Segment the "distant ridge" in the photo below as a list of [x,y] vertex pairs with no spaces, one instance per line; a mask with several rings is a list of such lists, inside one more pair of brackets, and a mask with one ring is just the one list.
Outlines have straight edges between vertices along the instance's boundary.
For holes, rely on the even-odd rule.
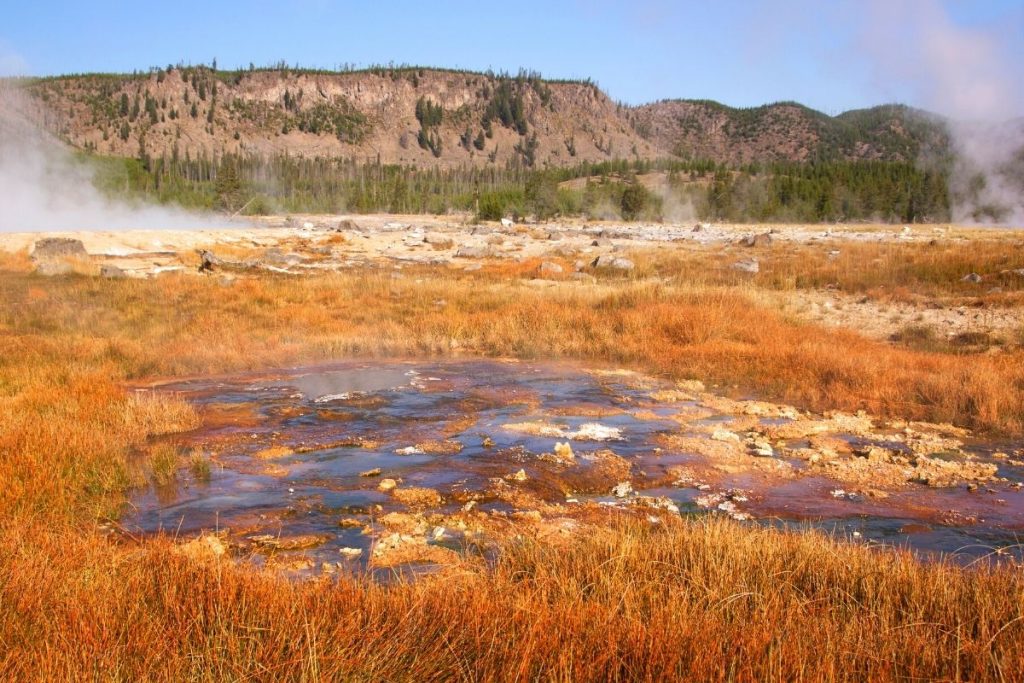
[[531,72],[510,75],[415,67],[383,67],[341,72],[284,68],[219,71],[203,66],[162,69],[134,75],[88,74],[20,80],[29,97],[19,99],[20,112],[75,147],[111,156],[213,159],[229,154],[270,157],[280,155],[346,159],[429,168],[526,166],[538,168],[621,159],[645,160],[665,158],[704,159],[734,165],[779,161],[852,160],[904,161],[948,151],[948,137],[940,117],[901,105],[884,105],[830,116],[791,101],[748,108],[734,108],[709,100],[671,99],[638,106],[617,105],[591,81],[546,80]]

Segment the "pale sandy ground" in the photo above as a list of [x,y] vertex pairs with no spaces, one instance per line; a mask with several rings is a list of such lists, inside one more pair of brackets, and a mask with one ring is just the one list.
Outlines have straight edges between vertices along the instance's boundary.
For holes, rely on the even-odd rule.
[[[628,257],[631,251],[684,248],[716,251],[746,236],[771,230],[776,243],[825,244],[849,242],[926,242],[938,238],[963,241],[966,249],[972,237],[981,236],[1014,242],[1022,240],[1022,231],[983,229],[947,225],[929,226],[855,225],[838,226],[770,224],[758,225],[680,224],[652,224],[571,220],[558,223],[477,226],[466,216],[378,215],[332,216],[296,215],[285,217],[265,217],[235,227],[186,230],[136,230],[109,232],[0,233],[0,251],[30,252],[35,241],[45,237],[67,237],[81,240],[97,273],[102,265],[114,266],[127,277],[152,277],[168,272],[195,273],[199,250],[207,249],[224,258],[243,260],[262,253],[267,270],[299,274],[341,270],[369,265],[399,269],[408,264],[431,264],[457,268],[473,268],[485,258],[517,260],[549,256],[580,265],[603,255]],[[757,291],[758,299],[801,319],[837,327],[847,327],[874,338],[887,338],[907,325],[927,325],[948,336],[979,331],[1013,338],[1024,326],[1021,313],[1013,309],[982,309],[893,302],[882,303],[834,291],[802,290],[790,292]],[[555,286],[582,286],[589,278],[575,280],[537,283]]]

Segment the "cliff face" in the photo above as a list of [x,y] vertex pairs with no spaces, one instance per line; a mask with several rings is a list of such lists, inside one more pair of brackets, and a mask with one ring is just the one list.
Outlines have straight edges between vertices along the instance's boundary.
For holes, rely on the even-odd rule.
[[619,106],[590,83],[544,81],[536,77],[506,78],[474,73],[425,69],[389,69],[344,73],[279,70],[216,72],[202,67],[161,71],[133,76],[91,75],[46,78],[26,83],[18,106],[27,116],[75,147],[118,156],[212,157],[228,153],[343,158],[430,167],[481,166],[519,163],[540,168],[614,159],[649,159],[676,156],[736,163],[778,160],[800,161],[825,156],[855,159],[906,159],[937,139],[933,129],[906,124],[911,113],[903,107],[883,107],[831,117],[790,102],[751,109],[732,109],[710,101],[666,101],[635,107]]

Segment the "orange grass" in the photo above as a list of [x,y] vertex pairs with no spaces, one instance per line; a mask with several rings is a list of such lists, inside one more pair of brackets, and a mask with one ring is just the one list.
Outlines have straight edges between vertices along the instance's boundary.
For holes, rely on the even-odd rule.
[[126,394],[125,380],[249,369],[350,356],[471,354],[580,359],[739,385],[815,408],[867,408],[884,414],[953,422],[1020,435],[1024,421],[1024,355],[970,357],[914,352],[786,320],[734,291],[616,281],[587,287],[571,284],[540,290],[515,282],[422,270],[398,280],[370,271],[305,279],[264,277],[223,285],[214,278],[166,277],[151,281],[109,281],[80,277],[45,279],[14,270],[0,271],[0,671],[15,679],[183,680],[264,679],[307,680],[653,680],[671,676],[705,680],[890,680],[912,678],[1012,680],[1023,670],[1024,580],[1017,569],[962,569],[833,543],[817,535],[759,531],[725,522],[681,522],[661,531],[633,524],[583,536],[558,549],[530,541],[504,547],[494,571],[472,563],[440,578],[386,588],[351,579],[297,584],[224,562],[209,564],[172,552],[166,540],[116,546],[96,532],[95,521],[116,512],[133,480],[129,462],[150,435],[191,428],[196,418],[189,406],[171,396]]
[[[715,250],[684,248],[646,251],[637,265],[648,272],[709,285],[743,285],[778,290],[834,288],[842,292],[868,295],[877,299],[916,300],[943,298],[976,305],[1024,306],[1024,276],[1014,272],[1024,268],[1024,241],[1007,239],[1001,238],[976,238],[969,241],[940,238],[934,243],[827,241],[816,244],[779,241],[766,248],[729,247]],[[761,271],[754,277],[729,267],[739,259],[758,258]],[[973,272],[984,277],[981,283],[964,282],[962,277]]]
[[452,680],[706,680],[710,681],[1016,680],[1024,668],[1024,579],[1016,570],[962,569],[941,563],[924,565],[905,554],[841,545],[816,533],[801,534],[759,530],[723,520],[682,521],[665,530],[629,523],[588,534],[558,548],[527,539],[506,545],[494,570],[471,566],[411,584],[384,587],[353,578],[296,583],[222,560],[204,563],[173,552],[167,541],[151,541],[138,548],[112,550],[105,541],[30,528],[27,536],[0,536],[0,638],[0,665],[10,678],[30,680]]

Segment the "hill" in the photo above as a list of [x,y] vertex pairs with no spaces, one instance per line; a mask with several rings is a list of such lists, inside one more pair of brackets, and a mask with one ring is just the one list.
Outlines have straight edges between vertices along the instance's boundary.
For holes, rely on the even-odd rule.
[[900,105],[886,105],[851,111],[832,117],[794,102],[784,102],[751,108],[733,108],[709,100],[666,100],[632,109],[628,116],[635,130],[656,147],[681,158],[704,158],[732,165],[781,161],[846,160],[913,161],[922,152],[943,153],[949,146],[944,123],[933,115]]
[[943,151],[947,144],[943,123],[933,116],[897,105],[847,112],[834,118],[789,101],[741,110],[706,100],[666,100],[636,107],[617,104],[590,81],[550,81],[525,71],[516,76],[421,68],[378,68],[344,73],[281,68],[222,71],[201,67],[170,67],[132,75],[71,75],[25,81],[24,113],[77,148],[111,156],[210,159],[229,154],[265,157],[288,155],[443,168],[497,166],[562,167],[614,159],[699,158],[727,164],[821,159],[907,161],[925,150]]

